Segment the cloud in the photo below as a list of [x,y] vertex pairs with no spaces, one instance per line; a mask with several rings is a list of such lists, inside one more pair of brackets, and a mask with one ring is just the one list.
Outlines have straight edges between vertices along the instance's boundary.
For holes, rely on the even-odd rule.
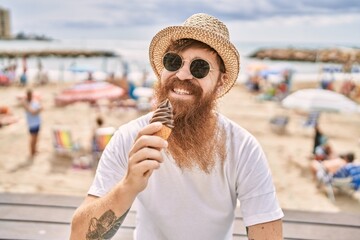
[[[221,0],[217,1],[201,0],[183,0],[180,2],[177,0],[133,0],[129,1],[101,0],[75,1],[65,0],[50,4],[49,1],[41,0],[33,0],[33,4],[43,9],[47,8],[49,11],[42,11],[39,15],[38,19],[43,18],[51,19],[56,16],[66,22],[80,22],[88,19],[94,23],[93,27],[101,28],[103,24],[98,24],[99,21],[107,22],[107,26],[133,26],[144,25],[142,26],[161,24],[182,22],[189,16],[198,12],[205,12],[213,15],[226,21],[240,20],[251,21],[276,17],[312,16],[323,15],[343,15],[343,14],[360,12],[360,2],[357,0],[299,0],[295,1],[281,0]],[[64,26],[72,27],[78,25],[76,24],[64,24]],[[40,10],[34,7],[32,11],[36,12]],[[81,27],[87,24],[78,24]],[[16,2],[20,0],[11,0]]]
[[[68,34],[75,37],[96,34],[100,36],[108,34],[115,37],[117,33],[123,36],[129,31],[134,37],[138,29],[140,37],[145,29],[155,29],[171,25],[178,25],[191,15],[198,12],[204,12],[216,16],[227,24],[251,24],[252,26],[265,25],[269,27],[291,27],[300,28],[304,25],[309,28],[321,26],[341,25],[349,29],[359,25],[359,19],[357,15],[360,10],[360,0],[299,0],[295,1],[283,0],[220,0],[216,1],[204,0],[145,0],[80,0],[76,1],[70,0],[55,1],[41,0],[26,1],[22,0],[2,0],[1,5],[11,10],[13,22],[13,31],[36,32],[64,36]],[[146,30],[147,34],[153,30]]]
[[105,28],[109,26],[107,23],[100,21],[91,21],[85,20],[87,21],[70,21],[60,22],[57,24],[55,24],[55,26],[67,28],[73,28],[88,29],[92,29]]
[[295,1],[281,0],[222,0],[218,1],[200,0],[196,1],[190,0],[182,0],[180,4],[178,0],[152,0],[146,1],[135,0],[127,2],[105,1],[98,2],[95,6],[112,15],[116,22],[126,26],[141,24],[145,25],[172,22],[182,22],[190,15],[197,12],[205,12],[213,15],[225,20],[246,20],[250,21],[275,17],[290,17],[306,15],[311,16],[328,14],[329,15],[334,15],[360,12],[360,2],[356,0],[345,0],[341,1],[335,0],[299,0]]

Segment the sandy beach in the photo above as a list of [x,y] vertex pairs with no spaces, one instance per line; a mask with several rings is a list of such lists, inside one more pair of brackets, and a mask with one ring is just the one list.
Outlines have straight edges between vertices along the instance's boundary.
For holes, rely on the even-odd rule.
[[[28,135],[24,111],[20,106],[16,96],[25,93],[25,88],[13,86],[0,88],[0,105],[9,106],[13,115],[19,118],[18,122],[0,129],[0,191],[5,192],[55,194],[85,196],[93,178],[94,172],[88,169],[77,169],[72,167],[72,161],[70,157],[59,156],[54,152],[52,132],[53,126],[63,126],[69,128],[76,142],[80,144],[83,150],[76,157],[90,157],[90,140],[96,117],[99,113],[105,118],[105,126],[118,127],[141,114],[134,109],[118,108],[109,109],[104,106],[97,110],[86,103],[78,103],[60,108],[54,106],[54,96],[68,85],[51,83],[44,86],[34,87],[34,92],[41,96],[41,102],[44,108],[41,114],[43,122],[39,140],[38,154],[32,163],[28,164]],[[311,151],[313,143],[313,129],[305,129],[300,123],[307,118],[305,114],[282,108],[277,102],[259,101],[241,85],[237,85],[223,98],[219,102],[218,111],[222,113],[245,128],[257,138],[263,147],[268,159],[278,194],[279,201],[283,208],[315,211],[360,213],[360,197],[359,192],[352,195],[344,194],[337,194],[335,203],[331,202],[324,192],[318,190],[308,169],[309,163],[308,157]],[[352,151],[360,158],[360,115],[349,114],[323,113],[320,119],[320,124],[323,131],[329,138],[332,146],[337,153]],[[290,121],[284,134],[280,135],[272,131],[268,119],[279,114],[289,116]]]

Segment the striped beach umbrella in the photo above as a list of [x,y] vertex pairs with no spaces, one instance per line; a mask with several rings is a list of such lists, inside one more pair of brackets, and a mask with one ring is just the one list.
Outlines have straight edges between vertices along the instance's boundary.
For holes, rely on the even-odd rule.
[[107,82],[97,81],[84,81],[62,91],[59,95],[55,97],[55,104],[58,106],[62,106],[77,102],[96,102],[97,100],[104,99],[114,100],[119,98],[125,94],[125,90],[117,86]]

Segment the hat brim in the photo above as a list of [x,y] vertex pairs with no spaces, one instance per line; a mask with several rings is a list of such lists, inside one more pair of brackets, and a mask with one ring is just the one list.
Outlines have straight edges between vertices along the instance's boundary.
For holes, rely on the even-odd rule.
[[149,51],[149,56],[150,62],[156,76],[160,79],[160,76],[163,69],[162,58],[171,42],[176,40],[188,38],[203,42],[215,49],[224,62],[227,75],[228,75],[225,83],[217,90],[217,98],[221,97],[225,94],[232,88],[236,81],[240,70],[240,56],[234,45],[222,36],[213,32],[195,27],[185,26],[171,26],[162,30],[155,35],[150,44]]

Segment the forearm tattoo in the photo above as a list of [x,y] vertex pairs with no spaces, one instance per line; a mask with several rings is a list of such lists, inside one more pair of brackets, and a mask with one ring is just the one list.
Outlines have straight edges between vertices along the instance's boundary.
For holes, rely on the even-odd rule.
[[106,211],[99,219],[95,218],[95,217],[90,220],[90,223],[86,237],[87,240],[98,240],[111,239],[119,229],[125,218],[130,209],[128,209],[122,216],[117,219],[116,218],[115,213],[111,210]]

